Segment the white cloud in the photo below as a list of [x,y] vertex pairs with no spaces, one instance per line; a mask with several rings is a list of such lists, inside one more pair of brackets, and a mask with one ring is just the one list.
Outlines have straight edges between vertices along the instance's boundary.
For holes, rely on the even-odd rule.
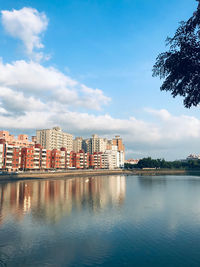
[[73,80],[69,77],[63,74],[63,73],[52,67],[45,67],[38,63],[32,61],[28,62],[23,60],[13,62],[12,64],[4,64],[1,60],[0,65],[0,74],[1,72],[0,80],[0,84],[24,91],[34,93],[43,91],[47,91],[49,90],[54,91],[58,89],[64,89],[67,87],[72,87],[78,84]]
[[34,97],[25,97],[23,93],[21,92],[16,92],[8,88],[4,87],[0,87],[0,95],[2,110],[6,110],[7,112],[5,113],[9,114],[11,112],[13,116],[14,116],[20,113],[24,113],[26,111],[40,111],[45,110],[46,106],[46,105],[42,103],[39,99],[35,99]]
[[[171,119],[167,122],[163,119],[158,123],[151,124],[147,122],[139,120],[133,117],[126,119],[120,119],[114,118],[109,115],[93,115],[86,113],[74,112],[67,110],[62,112],[58,109],[53,109],[50,103],[45,105],[46,111],[26,110],[26,112],[16,117],[13,116],[7,117],[3,114],[0,114],[1,127],[6,128],[13,128],[18,129],[22,128],[27,129],[44,128],[59,125],[65,130],[80,135],[87,136],[93,133],[97,133],[103,136],[111,137],[116,134],[120,134],[125,141],[128,151],[128,155],[138,157],[148,156],[172,158],[183,157],[182,152],[186,156],[191,152],[196,152],[191,149],[200,150],[199,140],[200,138],[200,120],[193,117],[185,116],[174,116],[170,114]],[[180,155],[176,152],[180,150]]]
[[102,105],[106,105],[110,100],[110,98],[104,95],[103,91],[98,89],[87,88],[86,86],[81,84],[77,81],[73,79],[61,72],[55,68],[51,67],[44,67],[39,63],[31,61],[29,62],[23,60],[19,60],[14,62],[10,64],[5,64],[0,60],[0,86],[4,88],[9,88],[17,92],[23,92],[24,96],[29,97],[31,96],[38,100],[46,103],[48,102],[52,102],[56,103],[60,105],[60,109],[64,106],[65,108],[70,106],[78,108],[83,107],[89,109],[94,109],[99,110]]
[[[24,7],[23,9],[17,10],[13,9],[12,11],[5,10],[1,11],[2,17],[2,22],[5,29],[8,34],[13,37],[16,38],[20,39],[24,44],[26,49],[27,54],[32,57],[34,49],[40,49],[44,47],[45,46],[41,43],[40,34],[46,30],[48,23],[47,16],[43,13],[39,13],[36,9]],[[36,54],[36,57],[41,56],[39,57],[43,56],[40,52],[40,54]]]
[[86,103],[87,104],[86,107],[92,107],[90,108],[99,110],[101,109],[101,105],[107,105],[111,100],[112,99],[104,95],[102,91],[98,89],[93,89],[86,86],[82,84],[81,87],[81,91],[84,95],[82,102]]

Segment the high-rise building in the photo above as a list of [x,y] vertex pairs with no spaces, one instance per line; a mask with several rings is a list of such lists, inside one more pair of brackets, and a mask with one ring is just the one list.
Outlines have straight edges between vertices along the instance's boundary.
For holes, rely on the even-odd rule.
[[91,149],[91,144],[90,139],[86,139],[84,140],[83,140],[82,144],[82,148],[85,152],[90,153]]
[[114,136],[116,137],[112,139],[112,142],[114,146],[117,146],[119,152],[120,151],[125,151],[125,147],[123,143],[122,138],[119,136]]
[[121,137],[119,136],[114,136],[116,137],[112,139],[112,142],[114,146],[117,146],[117,149],[119,153],[118,158],[119,156],[119,167],[124,167],[125,155],[125,145],[124,145]]
[[55,127],[51,129],[36,130],[37,139],[37,143],[41,144],[45,149],[51,150],[55,149],[59,149],[62,147],[66,148],[68,151],[72,151],[73,149],[73,135],[63,132],[60,127]]
[[81,137],[76,137],[73,141],[73,151],[77,153],[81,150],[82,150],[83,146],[83,138]]
[[105,152],[105,151],[107,147],[107,142],[108,142],[106,138],[102,138],[95,134],[91,136],[93,137],[92,138],[84,140],[83,149],[87,152],[91,154],[95,153],[96,152]]

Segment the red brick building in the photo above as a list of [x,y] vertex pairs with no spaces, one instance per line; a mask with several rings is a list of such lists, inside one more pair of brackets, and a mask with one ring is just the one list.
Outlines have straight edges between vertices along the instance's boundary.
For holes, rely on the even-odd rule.
[[25,170],[28,169],[34,169],[34,147],[25,147],[21,149],[21,169]]
[[61,164],[61,151],[56,149],[53,149],[51,152],[51,168],[58,169],[60,168]]

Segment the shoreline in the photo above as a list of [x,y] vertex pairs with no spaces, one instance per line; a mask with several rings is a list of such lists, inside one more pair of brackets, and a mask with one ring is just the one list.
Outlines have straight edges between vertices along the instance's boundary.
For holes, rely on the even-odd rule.
[[52,172],[44,173],[46,172],[34,173],[27,173],[11,174],[1,175],[0,178],[0,182],[25,180],[44,179],[53,179],[81,177],[105,176],[110,175],[125,175],[129,176],[134,175],[146,176],[169,175],[188,175],[200,173],[200,170],[192,170],[164,169],[160,169],[154,170],[150,169],[152,170],[81,170],[71,171],[71,170],[63,172]]

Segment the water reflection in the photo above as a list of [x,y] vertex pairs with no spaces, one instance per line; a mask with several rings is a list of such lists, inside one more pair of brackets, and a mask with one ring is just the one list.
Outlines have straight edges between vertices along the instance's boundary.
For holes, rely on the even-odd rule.
[[135,177],[109,176],[108,177],[78,178],[69,180],[27,181],[14,183],[0,184],[0,216],[1,220],[0,231],[0,265],[9,266],[31,267],[40,266],[82,267],[95,266],[104,267],[127,266],[160,266],[164,267],[173,266],[179,267],[200,266],[199,248],[200,240],[200,177],[185,176]]
[[87,178],[79,178],[59,180],[22,181],[13,183],[1,184],[0,187],[0,225],[12,215],[16,220],[22,220],[26,214],[31,213],[33,219],[42,220],[57,223],[64,215],[70,215],[73,210],[80,211],[87,209],[91,209],[93,213],[95,212],[99,212],[109,206],[121,206],[124,202],[126,190],[126,181],[124,176],[107,176],[109,177]]

